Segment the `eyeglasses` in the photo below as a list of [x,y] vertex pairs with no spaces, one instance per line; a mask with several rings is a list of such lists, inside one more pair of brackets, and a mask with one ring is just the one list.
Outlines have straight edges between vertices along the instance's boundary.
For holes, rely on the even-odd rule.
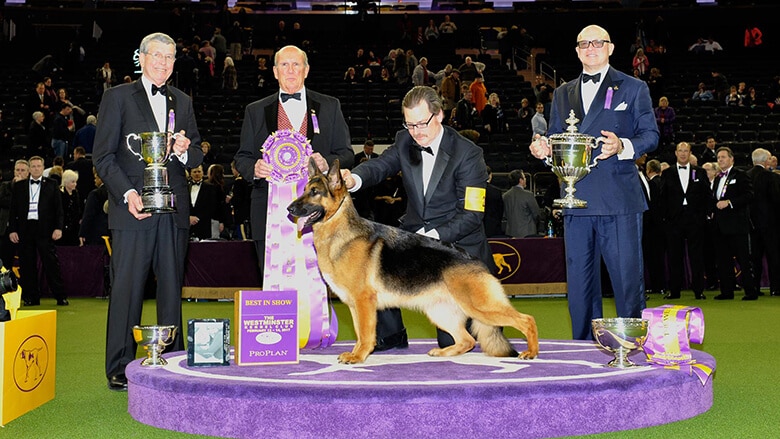
[[434,116],[433,112],[427,121],[423,123],[411,124],[405,122],[401,124],[405,129],[410,130],[410,131],[416,129],[422,130],[427,128],[429,125]]
[[169,63],[174,61],[175,57],[174,56],[169,54],[167,55],[160,52],[156,52],[152,53],[148,53],[146,54],[152,57],[154,61],[159,62],[163,61],[163,60]]
[[586,49],[591,45],[595,48],[603,48],[605,43],[611,43],[611,41],[607,40],[587,40],[583,41],[578,41],[576,46],[580,49]]

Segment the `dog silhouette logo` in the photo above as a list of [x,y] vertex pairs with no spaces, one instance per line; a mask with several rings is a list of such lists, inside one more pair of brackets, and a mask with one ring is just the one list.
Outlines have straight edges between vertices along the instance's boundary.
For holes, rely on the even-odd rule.
[[521,264],[522,259],[517,249],[514,247],[504,242],[498,241],[489,241],[492,251],[493,260],[498,269],[497,276],[502,281],[511,277],[517,272]]
[[13,366],[13,374],[15,383],[18,389],[24,392],[28,392],[32,391],[40,385],[44,378],[47,372],[49,363],[49,350],[46,341],[41,337],[36,334],[27,338],[20,346],[16,354]]

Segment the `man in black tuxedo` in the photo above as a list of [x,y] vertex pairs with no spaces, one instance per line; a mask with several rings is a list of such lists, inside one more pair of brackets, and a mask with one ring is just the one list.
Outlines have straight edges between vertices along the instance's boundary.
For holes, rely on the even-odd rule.
[[700,155],[699,159],[702,164],[709,162],[717,162],[716,149],[716,139],[712,136],[708,136],[706,140],[706,145],[704,149]]
[[[402,102],[405,129],[397,132],[393,143],[379,158],[362,163],[350,171],[342,170],[347,188],[354,192],[364,186],[372,186],[401,171],[407,195],[407,209],[399,227],[405,230],[456,245],[492,269],[495,265],[487,241],[483,224],[485,191],[488,175],[482,149],[449,127],[442,124],[444,117],[441,99],[433,88],[426,86],[416,86],[407,93]],[[396,308],[378,311],[376,351],[409,346],[400,311]],[[439,347],[446,347],[454,343],[449,333],[438,330]]]
[[201,240],[213,238],[212,233],[212,220],[215,220],[224,225],[225,220],[223,217],[224,208],[223,207],[224,200],[218,187],[203,180],[203,169],[200,165],[190,170],[190,179],[189,183],[190,193],[190,236]]
[[[352,194],[353,202],[360,216],[374,220],[375,220],[375,216],[372,207],[376,194],[376,190],[373,188],[364,188],[359,192]],[[365,161],[376,158],[380,155],[374,153],[374,141],[368,138],[363,145],[363,151],[354,155],[353,167]]]
[[670,274],[669,291],[664,299],[679,299],[683,283],[684,254],[687,243],[688,259],[691,270],[691,287],[697,299],[704,299],[704,261],[703,246],[705,237],[704,232],[706,218],[710,208],[711,193],[706,172],[701,168],[690,163],[691,147],[686,141],[677,144],[675,154],[677,158],[676,164],[662,174],[663,185],[662,200]]
[[363,151],[354,155],[354,161],[353,165],[355,166],[367,160],[373,159],[378,157],[379,155],[374,152],[374,143],[372,139],[367,139],[363,146]]
[[[126,390],[127,382],[124,372],[126,365],[135,359],[136,347],[131,328],[140,323],[146,278],[152,268],[157,279],[157,325],[177,325],[179,330],[169,350],[182,350],[184,345],[182,340],[181,291],[183,281],[189,229],[189,197],[185,169],[199,165],[204,157],[200,148],[201,138],[197,128],[191,100],[186,94],[166,83],[173,70],[175,55],[175,43],[168,35],[153,32],[141,41],[139,59],[143,74],[139,80],[106,89],[100,107],[93,155],[95,166],[109,193],[109,227],[112,232],[112,290],[109,303],[106,348],[106,373],[110,390]],[[133,132],[177,132],[171,150],[171,157],[166,166],[169,184],[175,196],[177,213],[161,214],[143,213],[142,190],[146,163],[126,147],[126,137]]]
[[734,298],[734,291],[736,282],[733,260],[735,256],[740,267],[742,275],[741,279],[745,294],[741,300],[756,300],[758,296],[750,254],[749,236],[750,228],[749,206],[753,196],[753,190],[752,183],[748,175],[734,166],[734,155],[729,147],[720,147],[717,151],[717,159],[721,172],[715,179],[713,183],[713,190],[714,220],[716,227],[716,237],[721,295],[715,296],[715,300],[730,300]]
[[766,255],[770,292],[772,296],[780,296],[780,236],[777,229],[778,221],[780,217],[780,175],[774,173],[767,169],[771,154],[767,149],[757,148],[751,155],[753,166],[747,173],[753,185],[754,194],[750,208],[750,216],[753,227],[750,234],[751,252],[757,288],[759,288],[763,270],[763,260]]
[[93,164],[92,160],[88,159],[86,153],[86,149],[82,146],[78,146],[74,148],[73,155],[74,160],[65,165],[65,169],[70,169],[76,171],[80,177],[77,181],[77,189],[79,194],[82,199],[82,203],[85,203],[87,197],[92,190],[95,189],[95,181],[93,177]]
[[644,260],[648,275],[646,283],[646,289],[655,294],[663,294],[666,282],[665,271],[665,263],[666,235],[663,225],[663,207],[661,201],[661,196],[663,184],[660,161],[653,159],[646,162],[644,175],[640,172],[640,179],[648,206],[648,210],[643,213],[643,226],[642,245]]
[[248,105],[245,111],[241,134],[240,147],[235,156],[236,168],[247,182],[253,182],[251,209],[251,223],[252,237],[255,243],[260,270],[264,268],[268,187],[267,178],[273,169],[262,157],[261,147],[270,134],[280,129],[290,129],[303,133],[310,142],[314,152],[312,156],[321,170],[325,171],[333,160],[339,158],[341,168],[347,169],[351,167],[354,157],[348,128],[337,99],[306,88],[304,83],[310,69],[307,54],[296,46],[285,46],[275,54],[273,72],[279,83],[280,91]]
[[54,242],[61,238],[64,218],[61,195],[57,183],[42,176],[44,168],[44,159],[39,156],[34,156],[29,159],[30,169],[30,178],[18,182],[12,186],[12,194],[8,228],[10,241],[15,244],[19,244],[20,275],[24,306],[40,305],[40,291],[37,261],[39,255],[50,288],[59,305],[68,305]]

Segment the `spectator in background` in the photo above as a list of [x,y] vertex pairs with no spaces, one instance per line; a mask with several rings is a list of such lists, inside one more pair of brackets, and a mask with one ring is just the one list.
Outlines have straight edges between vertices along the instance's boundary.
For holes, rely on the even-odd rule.
[[418,65],[414,69],[412,75],[412,82],[414,86],[423,85],[430,85],[434,78],[435,73],[428,70],[428,59],[425,57],[421,57]]
[[83,178],[78,179],[77,189],[83,204],[86,200],[87,195],[95,188],[94,179],[88,177],[92,174],[93,164],[91,160],[87,158],[85,148],[79,146],[74,149],[73,160],[65,165],[63,169],[75,171],[79,177],[84,176]]
[[222,75],[222,89],[230,91],[235,91],[238,87],[238,83],[237,78],[238,74],[233,60],[231,57],[227,56],[224,60],[224,65]]
[[526,178],[523,170],[515,169],[509,173],[509,179],[512,186],[507,192],[503,194],[505,229],[506,235],[516,238],[522,238],[530,236],[536,236],[538,233],[537,223],[540,216],[540,208],[533,194],[529,191],[525,189],[526,183]]
[[102,97],[103,92],[117,83],[117,77],[115,71],[111,68],[110,64],[107,60],[103,65],[103,66],[97,69],[95,74],[96,88],[96,93],[98,98]]
[[69,145],[73,136],[71,129],[73,126],[73,122],[69,119],[72,114],[73,110],[72,106],[68,104],[61,104],[61,108],[54,120],[51,131],[51,146],[54,151],[54,156],[66,158],[68,155],[68,151]]
[[58,245],[71,246],[79,246],[79,228],[83,213],[83,207],[82,200],[77,189],[77,181],[79,177],[78,173],[69,169],[63,172],[60,187],[62,200],[63,216],[63,221],[62,238],[59,240]]
[[712,91],[708,90],[704,82],[699,82],[697,90],[693,94],[691,98],[693,102],[694,101],[700,102],[701,101],[710,101],[714,100],[714,96]]
[[483,223],[485,230],[485,234],[487,238],[496,237],[501,237],[505,236],[502,225],[504,214],[504,210],[503,193],[501,189],[491,183],[493,176],[492,169],[487,165],[488,178],[486,187],[485,210],[483,218]]
[[532,118],[531,122],[532,128],[532,141],[542,136],[545,136],[547,132],[548,126],[547,122],[544,116],[544,105],[540,102],[536,104],[536,112]]
[[637,49],[632,61],[633,70],[637,72],[640,79],[646,79],[649,71],[649,60],[645,54],[643,48]]
[[504,111],[501,106],[499,97],[497,93],[491,93],[488,98],[488,103],[483,110],[482,117],[485,129],[492,134],[499,134],[508,132],[509,126]]
[[201,148],[203,152],[203,160],[202,165],[206,168],[213,164],[217,163],[217,156],[216,152],[212,147],[209,141],[203,141],[201,144]]
[[477,74],[474,80],[469,87],[471,92],[473,105],[478,115],[481,115],[483,110],[487,104],[487,98],[488,94],[487,91],[482,74]]
[[669,102],[667,97],[664,96],[659,99],[659,106],[654,109],[655,118],[657,123],[660,135],[659,152],[667,152],[670,146],[674,145],[674,123],[676,116],[674,108],[669,106]]
[[84,148],[86,154],[91,154],[93,148],[96,129],[97,118],[93,115],[89,115],[86,119],[86,124],[77,131],[76,132],[73,143],[74,149],[80,147]]
[[244,179],[235,167],[235,159],[231,163],[231,171],[234,177],[234,181],[226,198],[228,204],[232,213],[232,221],[233,229],[232,238],[235,240],[247,240],[251,239],[250,223],[250,208],[252,185]]
[[721,73],[717,71],[712,71],[711,75],[713,79],[713,92],[717,100],[723,102],[729,92],[730,86],[727,78]]
[[737,107],[741,107],[744,105],[741,97],[738,93],[736,86],[730,86],[728,94],[725,99],[725,106],[733,108]]
[[665,80],[659,68],[654,67],[650,69],[650,73],[646,81],[650,92],[651,98],[653,102],[657,102],[661,97],[665,95]]
[[475,64],[470,56],[466,56],[463,63],[459,68],[461,76],[461,82],[469,84],[478,76],[478,71],[476,63]]
[[79,232],[79,240],[80,246],[89,245],[104,245],[103,236],[110,236],[110,232],[108,228],[108,192],[102,181],[93,167],[93,181],[96,188],[91,191],[87,196]]
[[35,111],[32,115],[33,120],[30,125],[28,131],[28,147],[27,151],[28,155],[35,155],[46,158],[52,156],[52,151],[49,136],[49,131],[44,124],[44,113],[41,111]]

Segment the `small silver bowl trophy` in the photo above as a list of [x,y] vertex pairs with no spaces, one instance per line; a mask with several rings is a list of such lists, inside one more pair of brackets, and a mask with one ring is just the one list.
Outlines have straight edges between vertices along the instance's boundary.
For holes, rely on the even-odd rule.
[[[142,213],[176,213],[174,194],[168,183],[168,170],[166,166],[170,159],[172,146],[175,138],[181,134],[168,132],[143,132],[139,134],[131,133],[126,136],[126,144],[129,151],[148,165],[144,170],[144,184],[141,196],[144,207]],[[131,144],[131,139],[141,141],[140,153],[136,152]]]
[[133,335],[136,343],[144,347],[147,353],[147,358],[142,361],[141,366],[154,367],[158,367],[167,365],[167,361],[161,356],[164,348],[172,343],[176,334],[177,327],[172,325],[168,326],[153,325],[145,326],[137,325],[133,327]]
[[587,134],[579,133],[576,124],[580,121],[575,116],[575,112],[571,109],[567,123],[567,132],[551,135],[547,140],[552,152],[552,156],[545,159],[546,164],[551,166],[553,172],[561,181],[566,183],[564,198],[554,199],[553,206],[559,208],[586,208],[588,202],[574,197],[575,188],[574,184],[586,176],[597,163],[597,158],[591,163],[592,150],[597,147],[598,142],[603,142],[604,138],[595,138]]
[[614,354],[614,358],[606,365],[610,367],[623,368],[636,367],[636,365],[627,358],[635,351],[641,349],[646,337],[648,330],[648,320],[644,320],[640,318],[601,318],[592,320],[592,326],[594,338],[601,347]]

